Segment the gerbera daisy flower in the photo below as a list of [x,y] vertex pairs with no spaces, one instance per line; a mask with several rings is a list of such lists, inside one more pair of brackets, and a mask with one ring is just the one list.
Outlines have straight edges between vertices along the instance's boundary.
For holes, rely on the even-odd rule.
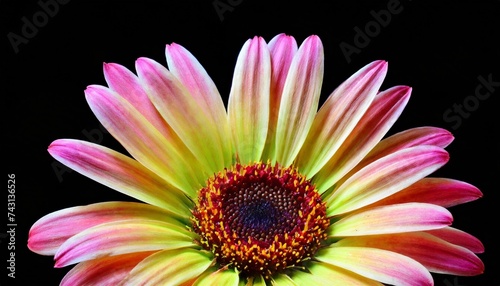
[[136,60],[136,74],[117,64],[104,64],[104,74],[108,87],[92,85],[85,90],[86,99],[100,122],[127,149],[127,155],[87,142],[69,139],[55,140],[49,147],[48,152],[63,164],[104,185],[135,198],[140,202],[106,202],[63,209],[42,217],[30,229],[28,247],[36,253],[55,256],[55,268],[76,264],[62,280],[61,285],[380,285],[433,285],[430,272],[469,276],[481,274],[485,267],[476,254],[484,251],[483,246],[477,238],[451,226],[452,216],[447,207],[471,201],[483,196],[476,187],[455,179],[426,177],[448,162],[449,155],[444,149],[454,138],[448,131],[433,127],[418,127],[383,138],[409,101],[411,87],[397,86],[380,91],[388,66],[386,61],[375,61],[363,67],[334,90],[318,111],[323,74],[323,47],[318,36],[309,36],[299,47],[293,37],[281,33],[267,43],[260,36],[249,39],[243,46],[237,59],[227,110],[214,83],[194,56],[178,44],[166,45],[167,68],[147,57]]

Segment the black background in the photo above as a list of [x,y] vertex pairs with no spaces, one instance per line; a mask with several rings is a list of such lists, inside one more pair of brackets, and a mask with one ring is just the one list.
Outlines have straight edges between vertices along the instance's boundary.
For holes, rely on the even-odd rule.
[[[325,69],[322,100],[340,83],[360,68],[373,60],[384,59],[389,62],[389,71],[382,88],[403,84],[413,87],[412,98],[390,134],[417,126],[437,126],[453,131],[456,140],[447,148],[451,156],[449,163],[432,175],[455,178],[474,184],[482,190],[484,197],[474,202],[450,208],[455,218],[453,225],[476,236],[485,244],[486,252],[480,255],[486,266],[485,274],[474,277],[461,277],[434,275],[436,285],[500,285],[499,269],[498,211],[500,200],[498,186],[499,156],[497,136],[498,130],[498,85],[487,99],[474,99],[479,76],[500,82],[498,37],[500,1],[443,1],[439,3],[399,0],[399,13],[393,14],[385,27],[371,31],[373,37],[347,59],[340,47],[341,42],[355,47],[355,26],[362,30],[375,19],[370,11],[379,12],[395,1],[355,1],[340,3],[324,1],[274,2],[242,0],[176,1],[110,1],[88,2],[73,0],[58,5],[58,10],[44,19],[38,1],[1,1],[2,40],[2,93],[4,100],[3,142],[4,168],[7,173],[16,175],[16,279],[7,278],[7,245],[2,235],[0,285],[57,285],[69,268],[53,269],[53,259],[32,253],[26,248],[28,230],[35,221],[47,213],[66,207],[104,201],[130,199],[74,172],[59,170],[59,179],[53,167],[54,161],[45,149],[57,138],[75,138],[97,142],[119,151],[123,151],[111,135],[104,132],[85,101],[83,90],[90,84],[105,84],[102,69],[102,62],[117,62],[133,70],[135,58],[144,56],[165,63],[164,46],[175,41],[190,50],[207,70],[226,100],[229,91],[235,61],[242,44],[249,38],[259,34],[268,41],[275,35],[283,32],[294,36],[299,44],[309,35],[317,33],[323,41],[325,52]],[[465,102],[470,108],[469,116],[459,123],[443,117],[447,110]],[[39,27],[16,48],[9,39],[16,35],[23,37],[23,16],[31,22],[38,21]],[[3,191],[3,211],[7,212],[7,191]],[[226,4],[231,9],[218,12],[213,3],[221,7]]]

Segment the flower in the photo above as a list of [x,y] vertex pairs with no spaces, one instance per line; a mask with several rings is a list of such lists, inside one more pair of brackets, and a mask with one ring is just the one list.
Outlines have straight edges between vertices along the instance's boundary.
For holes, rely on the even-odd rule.
[[55,256],[55,268],[76,264],[62,280],[61,285],[176,285],[181,284],[212,285],[382,285],[433,285],[430,272],[469,276],[481,274],[485,267],[476,254],[485,250],[477,238],[451,226],[453,216],[446,208],[480,198],[482,194],[476,187],[455,179],[426,177],[448,162],[449,155],[444,149],[454,138],[448,131],[433,127],[414,128],[383,138],[408,103],[411,91],[409,86],[395,86],[379,92],[389,64],[384,61],[375,61],[365,66],[334,90],[318,111],[323,72],[323,47],[318,36],[309,36],[299,47],[293,37],[281,33],[267,43],[260,37],[248,39],[237,58],[227,111],[214,83],[194,56],[178,44],[166,45],[167,68],[147,57],[136,60],[136,75],[119,64],[104,64],[104,74],[108,87],[92,85],[85,90],[86,99],[100,122],[124,147],[130,156],[84,141],[65,139],[55,140],[47,149],[55,159],[86,176],[141,202],[106,202],[63,209],[42,217],[31,227],[27,246],[35,253]]

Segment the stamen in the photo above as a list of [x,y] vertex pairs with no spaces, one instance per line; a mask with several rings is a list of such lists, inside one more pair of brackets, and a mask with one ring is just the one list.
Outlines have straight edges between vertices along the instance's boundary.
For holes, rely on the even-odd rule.
[[201,236],[199,243],[206,249],[214,253],[220,267],[234,266],[240,272],[248,276],[261,274],[266,280],[275,273],[283,271],[291,267],[299,267],[302,261],[310,259],[327,237],[326,232],[330,222],[326,217],[326,208],[313,184],[292,167],[283,168],[277,164],[256,163],[245,166],[238,164],[208,179],[207,186],[199,190],[197,203],[193,211],[193,230]]

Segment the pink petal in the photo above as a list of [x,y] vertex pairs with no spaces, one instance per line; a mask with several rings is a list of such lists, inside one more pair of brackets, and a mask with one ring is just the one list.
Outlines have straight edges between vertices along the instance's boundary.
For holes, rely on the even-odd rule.
[[192,202],[188,200],[183,192],[170,184],[133,159],[110,149],[99,145],[83,141],[67,139],[61,139],[53,142],[49,147],[49,153],[56,159],[67,166],[88,177],[102,184],[127,195],[150,204],[166,209],[183,216],[190,216],[189,210],[192,206]]
[[114,91],[121,96],[137,109],[147,120],[166,136],[170,138],[172,132],[173,132],[165,122],[149,99],[143,87],[139,81],[138,77],[126,68],[118,64],[111,63],[107,64],[103,64],[104,71],[104,75],[110,89]]
[[[188,91],[174,75],[168,71],[165,67],[154,61],[146,58],[141,58],[136,61],[136,68],[140,78],[148,88],[148,93],[151,100],[164,118],[189,149],[203,166],[206,174],[212,174],[226,167],[230,164],[231,152],[227,142],[221,142],[221,137],[216,122],[212,120],[211,115],[206,113],[199,104],[196,98],[190,95]],[[227,161],[223,161],[226,157]]]
[[65,275],[60,284],[61,286],[84,285],[118,285],[129,273],[137,264],[150,255],[155,252],[140,252],[138,253],[134,253],[108,257],[99,258],[94,260],[87,261],[80,263],[74,267]]
[[406,256],[393,252],[376,248],[337,246],[335,244],[319,250],[315,256],[317,260],[351,271],[371,279],[392,285],[413,285],[417,286],[428,285],[433,285],[433,281],[432,277],[426,268],[416,261]]
[[368,165],[353,175],[340,185],[325,201],[328,207],[327,215],[337,215],[358,209],[378,201],[395,193],[407,187],[435,171],[446,163],[449,158],[448,153],[443,148],[432,146],[418,146],[401,150],[386,156]]
[[362,211],[350,214],[337,221],[330,226],[328,234],[332,237],[358,236],[395,233],[408,232],[437,229],[451,225],[453,219],[451,213],[446,209],[442,207],[430,204],[416,203],[401,204],[369,208]]
[[420,145],[430,145],[445,148],[453,141],[454,137],[450,132],[444,129],[435,127],[417,127],[397,133],[383,140],[373,148],[361,163],[361,167],[382,157],[399,150]]
[[151,101],[146,90],[148,86],[143,86],[138,77],[126,68],[118,64],[112,63],[108,64],[104,63],[104,74],[110,89],[128,102],[172,144],[172,149],[177,150],[181,153],[187,162],[197,162],[197,160],[194,156],[179,138],[175,131],[165,121]]
[[472,201],[482,197],[482,194],[479,189],[472,185],[461,181],[444,178],[424,178],[413,184],[401,191],[376,203],[378,205],[385,205],[409,202],[421,202],[439,205],[447,208],[456,205]]
[[400,115],[409,100],[411,88],[404,86],[396,86],[380,93],[376,96],[366,112],[353,130],[346,139],[339,149],[323,168],[316,175],[313,179],[321,193],[332,186],[365,157],[368,152],[377,144],[391,127]]
[[377,93],[387,72],[387,63],[384,61],[374,61],[357,72],[338,87],[328,98],[318,112],[311,127],[311,129],[304,144],[308,148],[303,148],[300,152],[297,158],[296,163],[302,173],[308,177],[312,177],[323,167],[338,149],[354,128],[373,100]]
[[28,246],[30,250],[42,255],[54,255],[59,247],[67,240],[71,237],[87,229],[100,224],[130,219],[142,219],[155,220],[167,222],[180,226],[184,225],[170,213],[157,207],[141,203],[125,202],[107,202],[69,208],[57,211],[44,216],[34,223],[29,232]]
[[192,285],[192,281],[196,279],[214,263],[213,258],[210,252],[189,248],[177,249],[160,251],[150,256],[137,265],[123,281],[120,285]]
[[337,186],[341,184],[355,173],[369,164],[396,151],[421,145],[429,145],[444,148],[452,142],[454,138],[450,132],[444,129],[433,127],[419,127],[406,130],[395,134],[381,141],[367,154],[365,158],[349,171],[350,172],[337,182]]
[[484,246],[479,239],[470,234],[458,229],[451,227],[445,227],[445,228],[426,231],[435,236],[451,243],[468,249],[475,253],[484,253]]
[[98,225],[87,229],[73,236],[62,244],[56,253],[54,257],[56,261],[55,267],[61,267],[80,262],[94,259],[106,256],[112,256],[137,252],[153,251],[163,249],[175,249],[195,246],[193,243],[193,234],[183,227],[168,223],[159,221],[139,219],[132,219],[128,220],[116,221]]
[[269,113],[271,70],[271,61],[268,48],[264,40],[259,37],[255,37],[245,43],[239,55],[236,63],[228,105],[228,112],[230,128],[236,153],[241,163],[245,164],[251,162],[260,161],[266,140],[269,121]]
[[263,153],[263,158],[269,158],[271,159],[275,157],[275,138],[281,99],[284,85],[293,58],[298,49],[296,41],[292,36],[288,36],[284,34],[279,34],[272,39],[268,44],[271,58],[271,81],[269,111],[270,109],[269,128],[267,138]]
[[232,158],[230,140],[230,133],[224,104],[216,86],[204,68],[190,52],[180,45],[174,43],[166,46],[166,58],[170,72],[177,78],[188,91],[200,107],[199,112],[205,112],[209,121],[208,124],[216,127],[212,135],[219,144],[221,144],[221,149],[227,151],[222,154],[224,157],[222,162],[231,162]]
[[[279,104],[287,76],[294,57],[298,49],[297,43],[293,37],[284,34],[280,34],[271,39],[268,45],[270,53],[272,70],[271,83],[271,96],[272,94],[271,102],[273,102],[279,106]],[[276,120],[278,108],[274,109]]]
[[467,249],[450,243],[424,232],[414,232],[412,233],[383,235],[356,237],[352,237],[343,239],[336,244],[339,246],[377,248],[396,252],[414,259],[419,262],[432,272],[464,276],[470,276],[482,274],[484,270],[484,264],[474,253]]
[[179,44],[173,43],[171,45],[167,45],[165,50],[168,67],[170,72],[188,89],[189,93],[193,96],[203,109],[206,112],[215,118],[219,118],[221,115],[225,115],[225,110],[224,105],[216,86],[203,67],[198,61],[189,51]]
[[178,138],[166,138],[137,111],[131,104],[120,97],[114,92],[106,88],[98,86],[89,86],[85,91],[87,100],[93,112],[102,124],[127,150],[132,156],[142,164],[166,180],[173,185],[179,188],[188,194],[195,196],[195,192],[203,181],[201,178],[197,178],[198,173],[193,170],[194,166],[199,165],[196,161],[192,161],[191,153],[187,150],[179,148]]
[[322,81],[323,79],[324,62],[323,46],[318,36],[309,36],[303,43],[294,57],[284,85],[280,106],[276,131],[276,159],[281,165],[286,166],[291,165],[305,140],[317,111],[318,107]]

